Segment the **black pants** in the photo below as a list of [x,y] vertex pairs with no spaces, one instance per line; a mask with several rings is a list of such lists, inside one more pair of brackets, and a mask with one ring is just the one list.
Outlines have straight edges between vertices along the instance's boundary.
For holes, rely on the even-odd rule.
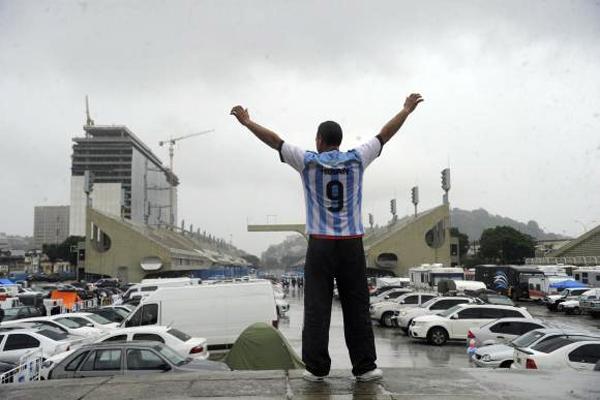
[[356,376],[376,368],[376,355],[373,332],[369,312],[369,296],[366,275],[366,269],[363,245],[361,238],[339,240],[317,239],[311,237],[309,241],[305,265],[304,316],[304,323],[302,335],[302,357],[308,371],[317,376],[326,376],[329,372],[331,364],[328,348],[334,277],[336,280],[343,312],[345,340],[353,367],[352,372]]

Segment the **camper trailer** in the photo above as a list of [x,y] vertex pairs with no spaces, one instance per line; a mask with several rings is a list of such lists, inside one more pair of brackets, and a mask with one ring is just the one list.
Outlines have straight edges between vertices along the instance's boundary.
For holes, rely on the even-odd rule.
[[533,277],[544,276],[544,272],[534,266],[496,265],[479,265],[475,266],[475,280],[480,281],[485,283],[486,287],[499,293],[510,297],[514,300],[521,298],[529,298],[529,280]]
[[558,294],[564,287],[561,283],[569,281],[576,282],[573,278],[568,277],[566,274],[560,275],[545,275],[532,276],[528,281],[528,288],[529,298],[533,300],[541,300],[549,295]]
[[436,288],[439,281],[444,280],[464,280],[464,272],[462,268],[445,267],[441,264],[423,264],[421,266],[409,269],[409,276],[411,285],[418,289],[431,289]]
[[600,266],[592,266],[590,267],[580,267],[573,270],[573,278],[579,282],[586,285],[590,287],[600,287]]

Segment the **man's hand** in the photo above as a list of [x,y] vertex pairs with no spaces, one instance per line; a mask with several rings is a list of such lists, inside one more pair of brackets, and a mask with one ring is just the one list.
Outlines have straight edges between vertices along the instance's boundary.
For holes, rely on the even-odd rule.
[[282,139],[274,132],[252,121],[249,116],[248,110],[239,105],[232,107],[230,114],[236,117],[238,121],[253,133],[256,137],[269,146],[274,149],[279,149],[282,143]]
[[239,105],[238,105],[234,107],[233,107],[230,113],[230,115],[234,115],[237,119],[242,125],[247,126],[250,121],[248,110]]
[[422,96],[417,93],[413,93],[408,96],[405,101],[403,109],[387,123],[383,127],[378,135],[383,144],[388,142],[396,133],[401,127],[407,118],[423,100]]
[[409,114],[413,112],[417,106],[417,105],[423,101],[423,99],[421,95],[417,93],[412,93],[407,97],[405,101],[403,110]]

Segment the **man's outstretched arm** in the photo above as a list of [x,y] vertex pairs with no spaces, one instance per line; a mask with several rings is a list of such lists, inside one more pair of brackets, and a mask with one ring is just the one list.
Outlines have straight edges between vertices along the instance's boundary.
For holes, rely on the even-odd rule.
[[251,131],[256,137],[269,146],[274,149],[279,149],[282,142],[282,139],[274,132],[252,121],[249,116],[248,110],[239,105],[233,107],[230,114],[235,116],[239,122]]
[[384,144],[390,140],[398,131],[403,124],[406,119],[415,109],[417,105],[423,101],[421,94],[413,93],[406,98],[404,105],[403,110],[401,111],[389,121],[383,127],[378,135],[383,143]]

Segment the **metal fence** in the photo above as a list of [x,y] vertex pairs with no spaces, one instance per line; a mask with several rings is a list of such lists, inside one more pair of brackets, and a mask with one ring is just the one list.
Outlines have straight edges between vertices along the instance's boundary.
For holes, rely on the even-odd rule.
[[600,256],[575,256],[573,257],[545,257],[527,258],[524,262],[528,265],[556,265],[561,264],[566,265],[589,266],[600,265]]
[[33,381],[40,380],[41,376],[40,372],[42,367],[43,359],[41,351],[35,351],[25,355],[19,360],[19,364],[14,368],[0,375],[0,384],[19,384]]

